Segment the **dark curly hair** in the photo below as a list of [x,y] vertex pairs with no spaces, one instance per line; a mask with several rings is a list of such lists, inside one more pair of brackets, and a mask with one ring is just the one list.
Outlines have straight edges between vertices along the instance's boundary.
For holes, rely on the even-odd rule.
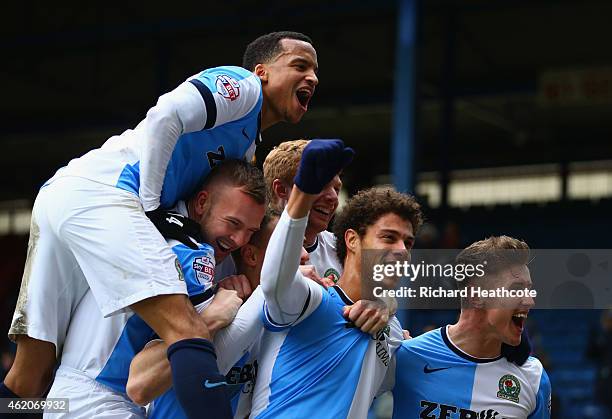
[[384,215],[391,213],[411,222],[415,234],[423,222],[423,218],[420,206],[413,196],[397,192],[391,188],[374,187],[360,191],[350,199],[336,218],[333,229],[336,240],[336,247],[337,255],[343,266],[347,254],[347,250],[344,235],[346,230],[353,229],[363,238],[368,227],[374,224]]
[[282,46],[280,42],[283,39],[293,39],[307,42],[312,45],[313,43],[310,37],[298,32],[286,31],[279,31],[270,33],[259,37],[250,43],[246,48],[243,56],[242,67],[253,72],[257,64],[271,62],[276,56],[282,52]]

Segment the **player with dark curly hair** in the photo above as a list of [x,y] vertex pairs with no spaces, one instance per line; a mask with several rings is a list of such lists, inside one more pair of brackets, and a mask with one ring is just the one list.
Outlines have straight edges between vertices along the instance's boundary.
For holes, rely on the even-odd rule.
[[[260,418],[292,417],[314,415],[319,418],[365,418],[386,373],[390,359],[402,339],[401,325],[393,315],[389,321],[389,326],[382,329],[387,319],[360,317],[357,327],[379,329],[375,337],[348,326],[344,316],[361,298],[361,249],[375,249],[405,252],[411,248],[421,219],[420,208],[413,198],[390,190],[380,195],[377,190],[365,191],[349,200],[338,218],[344,229],[337,232],[337,240],[344,242],[344,271],[336,285],[327,289],[303,276],[299,270],[300,255],[309,213],[318,195],[352,159],[352,149],[345,148],[341,140],[312,140],[304,149],[289,201],[269,242],[261,277],[261,285],[265,298],[263,319],[266,330],[263,336],[258,376],[253,397],[252,416]],[[382,196],[388,198],[388,207],[359,214],[361,218],[358,223],[355,216],[365,207],[364,200]],[[334,394],[330,398],[329,389],[339,389]],[[375,309],[365,308],[366,313]]]

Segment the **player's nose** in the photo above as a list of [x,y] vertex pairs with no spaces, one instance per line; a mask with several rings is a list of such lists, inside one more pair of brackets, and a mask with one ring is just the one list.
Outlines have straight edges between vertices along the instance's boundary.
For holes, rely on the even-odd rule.
[[394,256],[399,257],[405,257],[406,254],[407,256],[407,249],[404,241],[400,240],[399,240],[393,245],[392,250],[392,252]]
[[322,192],[324,198],[325,198],[332,201],[337,201],[338,199],[338,192],[335,187],[335,184],[331,181],[325,188]]
[[319,80],[314,70],[310,70],[306,76],[306,80],[312,87],[316,87],[318,85],[319,81]]
[[525,308],[530,309],[535,306],[535,300],[533,297],[529,296],[525,296],[521,301],[521,305]]
[[229,238],[231,240],[232,244],[232,249],[236,249],[241,247],[247,244],[250,238],[250,232],[247,230],[241,230],[243,231],[236,232],[230,235]]

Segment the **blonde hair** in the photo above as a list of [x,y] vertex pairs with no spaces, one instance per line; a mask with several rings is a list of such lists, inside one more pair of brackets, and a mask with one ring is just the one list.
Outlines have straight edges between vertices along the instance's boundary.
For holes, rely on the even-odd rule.
[[268,201],[275,208],[278,204],[278,198],[275,194],[273,188],[273,180],[278,179],[286,185],[293,186],[293,181],[298,169],[303,150],[310,141],[303,139],[298,140],[286,141],[280,144],[269,152],[265,159],[263,166],[264,179]]

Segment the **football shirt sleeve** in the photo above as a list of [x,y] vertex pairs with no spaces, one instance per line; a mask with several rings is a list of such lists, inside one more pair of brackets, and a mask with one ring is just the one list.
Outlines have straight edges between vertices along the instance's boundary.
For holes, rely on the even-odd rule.
[[140,160],[140,183],[139,194],[145,211],[151,211],[158,207],[166,170],[176,144],[181,135],[205,129],[211,129],[231,121],[240,119],[249,113],[261,99],[261,85],[259,79],[247,70],[236,67],[220,67],[205,71],[181,84],[174,90],[161,96],[155,106],[149,110],[140,125],[143,144]]
[[308,218],[307,216],[300,219],[292,219],[285,210],[282,214],[270,239],[265,256],[261,274],[261,285],[265,299],[264,310],[264,320],[267,328],[273,330],[290,326],[319,305],[322,299],[322,287],[303,276],[299,270],[299,265],[305,230]]
[[259,286],[241,307],[231,324],[217,332],[214,338],[214,344],[217,354],[217,362],[220,373],[225,375],[241,358],[259,337],[262,328],[260,316],[264,301],[263,292]]
[[183,134],[203,129],[209,113],[199,92],[190,82],[184,82],[172,91],[161,96],[155,106],[148,111],[146,116],[140,125],[143,144],[140,159],[140,183],[139,194],[145,211],[155,210],[159,205],[159,200],[167,166],[179,137]]
[[551,415],[551,386],[549,378],[545,370],[542,371],[539,388],[536,397],[536,407],[534,411],[527,417],[530,419],[550,419]]

